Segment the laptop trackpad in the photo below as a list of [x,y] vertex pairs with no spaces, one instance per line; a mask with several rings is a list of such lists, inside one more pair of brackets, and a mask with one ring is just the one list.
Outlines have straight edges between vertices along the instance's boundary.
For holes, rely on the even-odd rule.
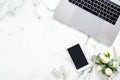
[[70,26],[74,27],[78,29],[82,32],[87,33],[85,34],[89,35],[93,37],[96,37],[100,30],[104,22],[105,21],[100,18],[96,16],[95,15],[88,12],[80,8],[79,8],[77,9],[76,10],[76,11],[71,19],[69,23],[69,27]]

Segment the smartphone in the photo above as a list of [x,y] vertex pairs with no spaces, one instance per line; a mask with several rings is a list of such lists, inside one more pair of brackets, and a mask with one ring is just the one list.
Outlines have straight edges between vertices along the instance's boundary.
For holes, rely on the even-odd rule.
[[79,72],[89,67],[89,65],[88,61],[85,56],[79,44],[76,44],[72,45],[68,47],[67,46],[67,50],[70,56],[75,67],[78,72]]

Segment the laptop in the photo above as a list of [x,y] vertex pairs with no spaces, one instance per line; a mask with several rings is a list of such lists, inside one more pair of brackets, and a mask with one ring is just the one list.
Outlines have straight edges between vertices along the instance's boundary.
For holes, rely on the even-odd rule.
[[92,37],[100,42],[101,42],[109,46],[111,46],[120,30],[120,1],[118,0],[61,0],[59,4],[54,13],[54,14],[53,18],[69,26],[79,30],[80,31]]

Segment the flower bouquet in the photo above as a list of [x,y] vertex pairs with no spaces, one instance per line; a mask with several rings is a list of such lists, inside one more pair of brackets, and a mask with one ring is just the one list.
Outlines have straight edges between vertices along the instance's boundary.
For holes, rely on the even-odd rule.
[[94,55],[92,56],[92,60],[95,64],[95,70],[97,73],[101,73],[103,77],[104,74],[104,77],[107,77],[105,78],[109,80],[111,77],[111,75],[112,77],[114,73],[117,72],[117,61],[116,61],[113,59],[111,59],[111,56],[109,52],[106,52],[102,53],[97,54],[99,55]]

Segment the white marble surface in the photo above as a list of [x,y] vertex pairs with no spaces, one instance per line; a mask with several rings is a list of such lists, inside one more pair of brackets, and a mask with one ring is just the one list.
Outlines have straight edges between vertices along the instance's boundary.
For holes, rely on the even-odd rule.
[[[94,73],[94,71],[87,70],[82,73],[77,73],[74,68],[72,64],[69,56],[65,49],[66,46],[71,43],[77,41],[81,46],[86,53],[87,59],[88,57],[89,61],[92,55],[105,50],[109,50],[110,48],[111,52],[113,46],[109,47],[107,47],[97,42],[90,38],[88,41],[87,45],[85,45],[87,40],[87,36],[80,32],[76,30],[70,28],[58,22],[53,19],[52,18],[54,11],[60,0],[0,0],[0,80],[94,80],[99,80],[97,76]],[[52,73],[53,69],[54,71],[56,70],[61,73],[61,67],[64,68],[67,75],[63,74],[60,74],[57,79]],[[119,49],[120,49],[120,34],[119,34],[116,39],[113,45]],[[116,75],[119,76],[119,74]],[[120,78],[116,79],[117,80]]]

